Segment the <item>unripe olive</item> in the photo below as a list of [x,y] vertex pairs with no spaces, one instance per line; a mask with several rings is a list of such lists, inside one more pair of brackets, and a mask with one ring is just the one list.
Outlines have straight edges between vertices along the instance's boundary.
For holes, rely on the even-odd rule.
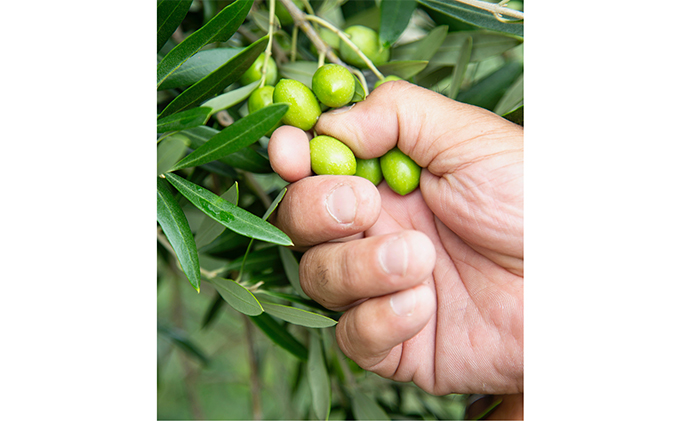
[[[385,63],[389,60],[389,49],[383,48],[380,44],[377,32],[367,27],[359,25],[355,25],[343,30],[350,39],[366,56],[375,66],[379,66]],[[339,51],[342,59],[346,62],[356,67],[364,69],[368,67],[358,54],[353,51],[346,43],[341,42]]]
[[312,171],[319,175],[354,175],[357,167],[356,159],[350,148],[338,140],[332,137],[324,135],[320,135],[312,139],[309,144],[310,148],[311,164]]
[[312,78],[312,90],[320,102],[330,107],[336,108],[344,106],[352,100],[355,92],[355,81],[354,77],[345,67],[335,64],[327,64],[317,69]]
[[382,171],[380,165],[379,158],[366,159],[362,159],[356,158],[356,171],[355,176],[359,176],[367,179],[377,186],[383,179]]
[[[241,77],[240,81],[242,85],[246,85],[261,79],[262,75],[262,70],[264,62],[264,54],[260,54],[257,58]],[[267,70],[264,84],[273,86],[276,82],[278,75],[278,70],[274,59],[270,56],[267,62]]]
[[[272,86],[266,85],[262,87],[255,89],[251,94],[248,100],[248,110],[251,114],[273,103],[273,97],[274,87]],[[278,123],[275,127],[270,130],[266,135],[270,137],[274,130],[279,127],[282,123]]]
[[[322,27],[319,31],[319,37],[324,41],[337,53],[340,47],[341,41],[340,37],[335,33],[329,29]],[[318,55],[318,51],[315,45],[313,43],[310,48],[314,55]]]
[[281,121],[285,124],[294,126],[306,131],[313,127],[321,114],[321,110],[317,100],[313,93],[307,86],[300,82],[292,79],[281,79],[277,84],[274,90],[273,97],[274,103],[289,103],[289,109],[283,117]]
[[395,147],[380,158],[380,165],[385,181],[392,190],[401,195],[405,195],[411,192],[417,188],[419,184],[421,169],[414,161],[400,150]]
[[265,85],[265,86],[255,89],[251,94],[248,100],[248,110],[251,114],[260,109],[272,104],[273,100],[274,86]]
[[390,75],[386,77],[384,78],[386,79],[376,81],[376,82],[374,85],[374,89],[378,88],[378,87],[384,83],[391,81],[403,80],[403,79],[395,75]]

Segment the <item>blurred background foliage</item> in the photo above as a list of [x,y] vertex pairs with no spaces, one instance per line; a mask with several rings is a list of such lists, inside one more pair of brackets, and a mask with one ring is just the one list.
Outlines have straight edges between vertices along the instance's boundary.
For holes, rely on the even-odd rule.
[[[157,274],[158,305],[157,373],[158,377],[157,414],[162,419],[464,419],[467,395],[431,396],[413,385],[389,381],[363,370],[342,354],[335,343],[333,325],[340,315],[326,310],[306,298],[295,281],[300,256],[268,237],[258,237],[248,230],[237,233],[208,217],[210,209],[191,199],[193,192],[213,204],[228,202],[259,218],[273,210],[285,192],[286,182],[270,170],[266,152],[267,132],[276,125],[283,109],[272,106],[260,114],[267,125],[250,134],[246,99],[256,85],[241,86],[238,79],[265,47],[269,26],[269,1],[158,0],[158,128],[159,220]],[[523,125],[523,24],[501,22],[490,13],[450,0],[385,0],[381,1],[293,0],[293,4],[306,13],[312,12],[340,29],[359,24],[375,29],[391,52],[391,61],[378,68],[386,75],[393,74],[457,100],[483,107]],[[277,0],[278,25],[273,35],[272,54],[282,76],[308,83],[318,64],[317,50],[303,31],[298,31]],[[362,73],[369,91],[378,79],[375,73],[365,69]],[[387,9],[398,10],[406,16],[390,16],[390,24],[382,24]],[[523,2],[514,0],[504,5],[514,10],[523,10]],[[205,152],[205,144],[218,146],[229,153]],[[205,38],[188,49],[189,42],[181,43],[194,35]]]

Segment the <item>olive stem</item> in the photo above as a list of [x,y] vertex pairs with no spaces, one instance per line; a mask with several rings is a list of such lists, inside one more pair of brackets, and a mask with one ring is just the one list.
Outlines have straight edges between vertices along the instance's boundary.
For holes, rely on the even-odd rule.
[[269,20],[268,37],[269,35],[267,46],[265,50],[264,60],[262,68],[262,77],[260,82],[259,89],[265,86],[266,77],[268,65],[268,61],[271,56],[272,50],[273,39],[275,19],[275,0],[270,0],[269,11]]
[[290,61],[294,63],[296,61],[297,47],[297,40],[298,36],[299,28],[298,26],[294,26],[292,33],[291,48],[291,57]]
[[377,69],[373,63],[351,40],[340,30],[330,23],[316,16],[306,15],[305,18],[310,21],[316,22],[325,27],[333,32],[355,52],[367,65],[372,72],[381,80],[385,79],[384,75]]
[[504,0],[498,3],[490,3],[479,0],[455,0],[456,2],[461,3],[480,9],[490,12],[494,15],[497,20],[506,23],[511,22],[501,16],[504,15],[518,19],[523,21],[523,12],[508,8],[505,4],[510,0]]
[[306,15],[290,0],[279,0],[289,12],[294,20],[296,27],[300,27],[305,33],[317,49],[319,53],[324,52],[329,62],[348,67],[333,51],[331,47],[324,41],[320,37],[316,31],[309,22],[305,18]]

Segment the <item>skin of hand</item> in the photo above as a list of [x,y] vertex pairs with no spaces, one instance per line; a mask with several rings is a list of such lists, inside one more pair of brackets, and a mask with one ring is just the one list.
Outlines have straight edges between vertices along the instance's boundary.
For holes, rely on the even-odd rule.
[[435,395],[454,393],[514,394],[523,393],[523,128],[483,109],[458,102],[404,81],[384,83],[359,104],[323,114],[315,125],[316,133],[333,136],[349,146],[358,158],[378,158],[396,145],[423,168],[419,189],[403,197],[391,191],[384,181],[377,188],[365,178],[350,176],[312,176],[307,132],[286,125],[273,132],[268,149],[272,167],[290,186],[272,221],[291,237],[298,250],[305,251],[300,264],[300,284],[307,295],[331,310],[345,310],[336,327],[336,339],[342,351],[363,368],[395,381],[410,382]]

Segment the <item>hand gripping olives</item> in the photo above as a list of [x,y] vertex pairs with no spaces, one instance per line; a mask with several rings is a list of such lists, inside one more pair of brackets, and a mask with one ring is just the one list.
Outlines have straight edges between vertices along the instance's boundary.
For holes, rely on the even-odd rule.
[[[344,30],[345,33],[350,39],[359,49],[376,67],[386,63],[389,59],[389,49],[383,48],[380,44],[377,32],[367,27],[359,25],[355,25],[349,27]],[[358,54],[353,51],[345,42],[340,44],[340,57],[346,62],[358,68],[363,69],[368,67]]]
[[355,91],[355,81],[354,77],[345,67],[335,64],[327,64],[317,69],[312,78],[312,90],[320,102],[330,107],[335,108],[341,107],[349,103],[353,98]]
[[[242,85],[246,85],[252,83],[261,79],[262,75],[262,70],[264,63],[264,54],[260,54],[253,64],[247,69],[245,73],[241,76],[240,81]],[[267,64],[265,80],[265,84],[273,86],[276,82],[278,75],[278,70],[274,59],[270,56]]]
[[316,123],[321,113],[319,103],[313,93],[307,86],[300,82],[292,79],[281,79],[277,84],[274,90],[273,97],[274,103],[289,103],[289,109],[283,117],[281,121],[285,124],[294,126],[306,131],[311,129]]
[[385,181],[392,190],[401,195],[405,195],[413,191],[418,187],[421,173],[421,167],[399,149],[395,147],[380,158],[380,165]]
[[313,172],[319,175],[354,175],[356,171],[356,159],[350,148],[338,140],[332,137],[323,135],[313,138],[310,142],[311,167]]

